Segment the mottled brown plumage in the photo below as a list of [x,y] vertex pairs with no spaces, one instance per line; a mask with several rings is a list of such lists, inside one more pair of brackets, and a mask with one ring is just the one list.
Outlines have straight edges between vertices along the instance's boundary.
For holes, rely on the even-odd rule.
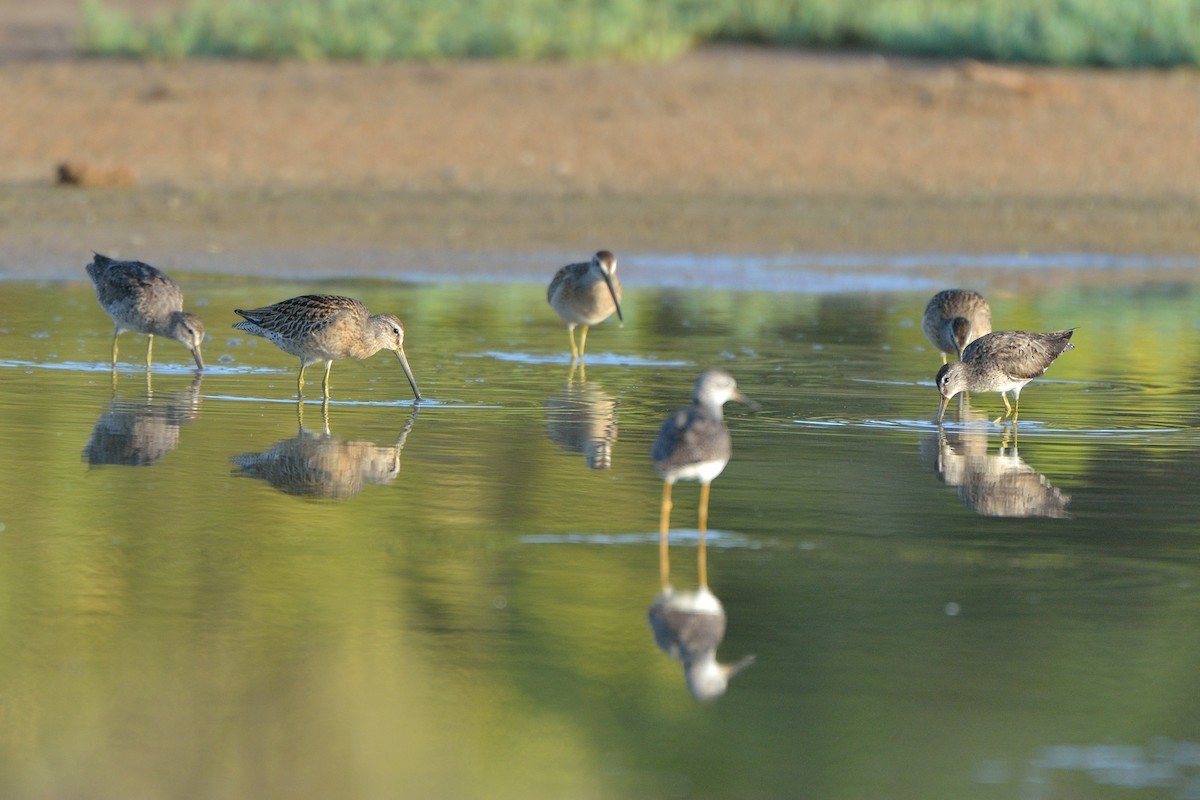
[[422,399],[403,349],[404,329],[399,317],[389,314],[370,314],[365,304],[351,298],[333,295],[306,295],[285,300],[266,307],[248,310],[234,309],[245,321],[233,325],[238,329],[267,339],[284,351],[299,358],[298,394],[303,394],[303,377],[306,366],[322,361],[326,362],[323,384],[324,397],[329,397],[329,376],[333,361],[348,358],[365,359],[385,348],[395,352],[418,401]]
[[618,436],[617,401],[593,383],[569,383],[565,390],[550,397],[546,400],[547,432],[550,439],[569,451],[583,454],[588,468],[597,470],[611,468],[613,447]]
[[380,445],[364,440],[349,440],[331,433],[328,422],[328,404],[323,407],[323,425],[320,433],[305,427],[301,417],[298,435],[278,442],[265,452],[244,453],[231,458],[238,469],[237,475],[264,480],[277,489],[290,495],[338,500],[347,499],[360,493],[367,484],[384,485],[396,479],[401,469],[401,452],[414,423],[419,406],[415,406],[394,444]]
[[178,285],[158,269],[139,261],[120,261],[96,253],[93,261],[85,267],[94,285],[99,303],[114,323],[112,361],[115,368],[118,352],[118,335],[127,330],[147,335],[146,366],[151,368],[153,337],[157,335],[177,340],[191,351],[198,370],[204,369],[201,347],[205,334],[203,325],[196,315],[182,311],[183,295]]
[[[940,423],[950,399],[960,392],[1000,392],[1006,408],[1006,413],[997,422],[1011,416],[1015,423],[1018,415],[1019,394],[1025,385],[1042,374],[1064,352],[1075,348],[1069,341],[1074,329],[1047,333],[1039,333],[1016,331],[1002,331],[990,333],[972,342],[963,352],[961,361],[943,365],[934,380],[941,396],[937,419]],[[1013,394],[1013,405],[1009,405],[1007,392]]]
[[932,345],[942,353],[942,359],[945,364],[949,353],[961,358],[962,352],[969,343],[991,331],[991,314],[990,307],[982,295],[972,290],[950,289],[938,293],[931,298],[926,307],[922,321],[922,330]]
[[1010,449],[1007,431],[996,454],[989,452],[987,432],[978,428],[948,431],[939,426],[933,441],[935,471],[941,481],[956,488],[961,500],[978,515],[993,517],[1022,517],[1067,518],[1070,496],[1051,485],[1045,476],[1037,472],[1019,457],[1015,438]]
[[[583,358],[589,326],[603,322],[615,312],[623,323],[623,315],[620,307],[621,285],[616,275],[616,258],[611,252],[602,250],[596,253],[590,262],[584,262],[567,265],[558,270],[547,290],[547,301],[567,324],[571,350],[572,360]],[[579,344],[576,348],[574,331],[577,326],[581,328]]]

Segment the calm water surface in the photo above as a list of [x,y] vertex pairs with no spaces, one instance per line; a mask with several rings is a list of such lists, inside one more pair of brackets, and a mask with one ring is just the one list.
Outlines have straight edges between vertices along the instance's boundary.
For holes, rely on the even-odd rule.
[[[568,378],[566,333],[535,284],[288,283],[181,275],[190,305],[207,324],[206,373],[195,381],[182,346],[159,341],[152,383],[140,368],[146,339],[126,334],[115,380],[107,367],[111,329],[87,283],[5,283],[0,298],[0,639],[0,795],[7,798],[608,797],[1015,798],[1200,797],[1200,328],[1200,293],[1194,285],[1133,284],[1016,294],[989,290],[998,327],[1046,330],[1077,325],[1076,346],[1024,392],[1019,432],[989,423],[1003,406],[995,394],[973,396],[941,432],[932,425],[938,357],[923,341],[918,316],[933,288],[841,294],[769,293],[638,287],[629,267],[625,324],[593,328],[585,380]],[[713,488],[707,554],[710,583],[727,616],[720,661],[756,657],[713,702],[694,699],[680,664],[657,646],[646,614],[660,593],[657,518],[661,486],[646,455],[662,416],[687,401],[695,375],[709,364],[727,367],[762,408],[726,407],[736,454]],[[331,405],[294,403],[294,359],[233,329],[233,306],[254,306],[313,290],[348,293],[406,320],[409,359],[428,402],[415,409],[400,366],[388,355],[333,366]],[[696,486],[677,486],[669,565],[676,594],[697,589]]]

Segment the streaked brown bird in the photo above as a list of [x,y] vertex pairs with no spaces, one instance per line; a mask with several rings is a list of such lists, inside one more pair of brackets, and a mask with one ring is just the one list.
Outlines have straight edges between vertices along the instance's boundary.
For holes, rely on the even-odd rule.
[[417,401],[423,399],[407,360],[403,347],[405,331],[400,319],[393,314],[371,314],[363,303],[352,298],[333,295],[306,295],[281,301],[265,307],[249,310],[235,309],[235,313],[246,318],[232,327],[267,339],[284,351],[299,358],[298,395],[303,396],[304,371],[307,366],[324,360],[323,397],[329,398],[329,377],[333,361],[348,358],[365,359],[384,349],[395,351]]
[[[570,342],[572,361],[583,359],[589,326],[601,323],[615,313],[623,324],[623,314],[620,307],[621,285],[616,273],[617,266],[616,257],[609,251],[603,250],[596,253],[590,261],[566,265],[557,271],[548,288],[547,295],[548,302],[566,323]],[[576,348],[574,331],[577,326],[581,328],[579,344]]]
[[[671,497],[673,484],[679,480],[697,480],[701,486],[698,523],[702,541],[707,527],[708,505],[710,484],[724,469],[731,455],[731,438],[723,419],[723,404],[733,398],[755,409],[759,406],[739,391],[733,377],[726,370],[715,368],[704,371],[697,379],[691,405],[674,413],[663,422],[651,452],[651,457],[664,482],[660,515],[660,549],[666,550],[672,504]],[[701,586],[707,585],[705,564],[702,560],[699,565]]]
[[[941,423],[949,400],[962,391],[977,392],[1000,392],[1007,412],[994,421],[999,422],[1011,416],[1014,424],[1018,417],[1019,394],[1025,385],[1042,374],[1064,352],[1075,348],[1070,342],[1074,329],[1048,333],[1038,333],[1018,331],[1003,331],[993,332],[977,339],[964,349],[961,361],[943,365],[936,376],[935,383],[941,396],[937,419]],[[1013,395],[1013,402],[1010,407],[1006,392]]]
[[990,306],[982,295],[976,291],[963,289],[948,289],[935,294],[927,304],[922,321],[922,330],[933,346],[941,352],[943,364],[947,362],[947,354],[953,354],[961,359],[963,350],[969,343],[991,331],[991,315]]
[[99,304],[114,323],[112,362],[115,369],[118,353],[118,335],[127,330],[147,335],[146,364],[148,370],[151,366],[153,339],[157,335],[177,340],[191,351],[198,370],[205,369],[200,349],[205,336],[203,324],[196,315],[182,310],[184,296],[179,286],[161,271],[143,262],[116,260],[97,253],[86,269],[95,287]]

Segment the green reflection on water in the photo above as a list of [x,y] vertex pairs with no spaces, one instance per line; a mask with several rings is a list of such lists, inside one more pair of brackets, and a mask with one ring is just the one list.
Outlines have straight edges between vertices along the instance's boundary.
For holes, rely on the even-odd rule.
[[[984,518],[960,486],[969,472],[996,469],[1001,429],[979,424],[949,432],[973,439],[939,460],[931,379],[940,361],[919,334],[920,295],[804,296],[627,288],[625,328],[606,323],[590,334],[587,384],[567,383],[566,339],[539,286],[286,285],[198,277],[183,282],[210,335],[204,351],[213,368],[194,385],[185,349],[162,342],[149,389],[130,343],[114,389],[106,364],[111,329],[86,284],[7,284],[0,300],[0,482],[0,640],[9,656],[0,667],[0,793],[7,797],[316,796],[976,796],[984,772],[1000,796],[1021,796],[1039,753],[1052,746],[1196,740],[1197,572],[1195,549],[1200,295],[1188,287],[1122,287],[992,299],[999,327],[1047,329],[1078,325],[1077,346],[1023,393],[1019,462],[1069,499],[1066,519]],[[758,656],[715,704],[693,702],[679,667],[656,648],[645,615],[659,588],[655,531],[660,486],[646,455],[662,415],[685,402],[697,371],[722,363],[764,410],[727,409],[736,454],[712,491],[709,575],[729,617],[721,657]],[[315,402],[297,419],[293,358],[231,329],[233,309],[315,290],[346,292],[405,320],[410,363],[430,402],[413,415],[407,383],[393,358],[336,364],[327,423]],[[672,577],[681,590],[694,587],[695,486],[677,486]],[[267,454],[277,471],[247,478],[246,456]],[[995,394],[971,398],[971,409],[993,417],[1001,403]],[[1049,777],[1070,784],[1081,772],[1058,768]],[[1086,777],[1089,797],[1109,790]]]

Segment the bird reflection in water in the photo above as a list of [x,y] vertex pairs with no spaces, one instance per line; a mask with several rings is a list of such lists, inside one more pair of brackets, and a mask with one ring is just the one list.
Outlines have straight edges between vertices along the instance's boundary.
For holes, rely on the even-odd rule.
[[331,433],[329,426],[329,407],[327,401],[322,403],[322,429],[318,433],[305,427],[303,417],[304,403],[297,403],[298,431],[296,436],[280,441],[263,453],[245,453],[233,457],[232,461],[238,468],[236,475],[261,479],[283,492],[291,495],[336,500],[348,499],[360,493],[366,484],[385,484],[394,480],[400,472],[400,455],[417,416],[418,406],[414,407],[393,445],[377,445],[371,441],[349,440]]
[[197,418],[198,414],[202,374],[197,371],[189,387],[183,392],[173,393],[156,398],[153,392],[150,373],[146,372],[146,394],[143,400],[124,400],[114,395],[108,410],[98,419],[82,454],[84,460],[91,466],[112,465],[135,466],[151,466],[159,462],[179,445],[181,427]]
[[547,436],[565,451],[582,454],[589,469],[609,469],[612,464],[612,451],[618,435],[617,414],[617,401],[594,383],[576,383],[568,380],[566,388],[546,400]]
[[932,462],[939,479],[948,485],[956,487],[961,500],[978,515],[992,517],[1013,517],[1067,518],[1070,496],[1049,484],[1046,478],[1019,457],[1015,424],[1012,430],[1004,430],[998,453],[988,452],[988,429],[968,427],[960,430],[947,431],[939,425],[936,437],[930,437],[922,448]]
[[754,655],[749,655],[732,664],[718,663],[716,652],[725,635],[727,618],[722,603],[710,589],[707,582],[706,539],[701,537],[698,543],[698,562],[699,588],[693,591],[677,591],[669,583],[669,552],[665,538],[660,549],[660,567],[661,591],[649,608],[648,617],[656,645],[664,652],[682,664],[687,687],[697,700],[708,701],[724,694],[731,678],[754,661]]

